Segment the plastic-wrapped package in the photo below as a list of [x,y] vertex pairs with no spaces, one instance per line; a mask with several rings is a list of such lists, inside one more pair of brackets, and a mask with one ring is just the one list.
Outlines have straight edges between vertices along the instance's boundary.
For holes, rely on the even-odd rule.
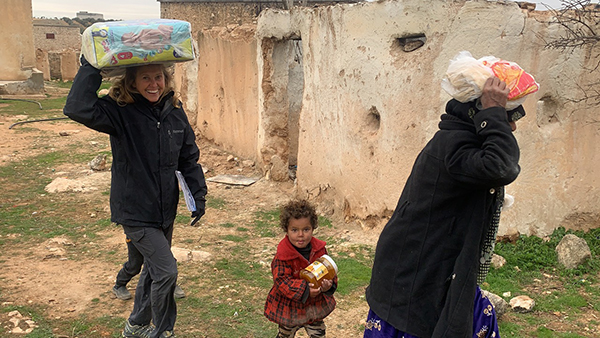
[[155,63],[191,61],[195,58],[191,33],[191,26],[189,22],[179,20],[159,19],[145,20],[117,21],[95,23],[84,31],[82,38],[82,52],[88,62],[98,69]]
[[461,51],[451,60],[445,76],[442,80],[442,88],[455,99],[461,102],[473,101],[481,96],[483,87],[487,79],[491,76],[496,76],[506,83],[510,90],[506,107],[508,111],[516,108],[524,102],[527,95],[535,92],[539,89],[539,85],[530,74],[526,73],[519,65],[513,62],[502,60],[492,56],[488,56],[476,59],[467,51]]

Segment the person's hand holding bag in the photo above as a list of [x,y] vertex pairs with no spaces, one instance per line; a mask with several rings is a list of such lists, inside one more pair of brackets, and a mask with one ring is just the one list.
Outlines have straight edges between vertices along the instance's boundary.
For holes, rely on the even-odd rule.
[[485,109],[493,107],[501,107],[505,108],[507,103],[508,95],[510,90],[504,82],[498,78],[494,76],[487,79],[483,87],[482,94],[480,99],[481,101],[482,109]]

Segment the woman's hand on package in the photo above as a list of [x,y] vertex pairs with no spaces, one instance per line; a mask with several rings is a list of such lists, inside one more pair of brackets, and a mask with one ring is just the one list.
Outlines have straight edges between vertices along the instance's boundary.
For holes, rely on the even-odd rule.
[[510,90],[503,81],[496,77],[489,77],[486,81],[482,90],[482,94],[480,100],[482,105],[482,109],[485,109],[499,106],[505,108]]

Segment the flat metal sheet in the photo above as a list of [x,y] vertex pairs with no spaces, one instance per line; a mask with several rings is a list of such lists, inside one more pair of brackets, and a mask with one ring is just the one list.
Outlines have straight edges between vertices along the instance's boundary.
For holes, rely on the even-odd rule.
[[207,177],[206,181],[233,185],[240,185],[247,186],[251,185],[259,180],[261,178],[253,178],[240,175],[228,175],[223,174],[208,178]]

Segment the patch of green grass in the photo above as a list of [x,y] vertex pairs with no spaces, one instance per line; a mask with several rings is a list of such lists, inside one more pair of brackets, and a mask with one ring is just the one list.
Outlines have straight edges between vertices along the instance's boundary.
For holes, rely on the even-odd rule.
[[238,227],[237,226],[236,231],[242,232],[246,232],[250,230],[249,229],[244,227]]
[[522,325],[512,322],[506,321],[502,321],[502,320],[498,322],[499,328],[499,332],[501,332],[501,337],[516,337],[525,337],[527,336],[522,334],[522,329],[523,329]]
[[219,224],[220,227],[229,228],[235,227],[235,224],[231,223],[227,222],[229,223],[223,223]]
[[551,312],[559,309],[562,311],[572,311],[579,312],[580,308],[587,307],[588,303],[586,299],[576,290],[566,290],[562,292],[552,292],[551,294],[537,297],[536,310]]
[[72,86],[72,81],[53,80],[51,81],[46,81],[45,80],[44,85],[47,86],[62,88],[69,88],[69,90]]
[[[23,317],[27,317],[34,321],[38,327],[33,330],[34,331],[26,336],[29,338],[41,338],[54,337],[52,327],[45,317],[43,316],[44,310],[42,307],[16,306],[8,305],[10,306],[2,307],[2,312],[7,313],[14,311],[18,311]],[[2,326],[0,329],[0,333],[7,333]]]
[[[64,201],[55,200],[53,196],[47,194],[44,189],[47,184],[51,182],[51,175],[54,167],[70,161],[74,158],[73,154],[60,151],[50,151],[25,160],[0,167],[0,183],[3,187],[3,193],[0,197],[0,219],[3,225],[0,229],[0,235],[18,235],[9,243],[18,243],[32,241],[36,242],[56,236],[65,235],[72,237],[81,235],[80,231],[86,224],[85,233],[90,238],[94,238],[97,227],[107,227],[111,222],[107,219],[100,219],[91,224],[78,222],[68,215],[77,215],[80,211],[81,206],[76,200]],[[62,196],[71,196],[68,192]]]
[[330,255],[338,267],[338,286],[336,293],[343,295],[347,295],[358,289],[364,289],[369,283],[371,276],[372,256],[364,255],[358,250],[353,250],[353,252],[359,252],[359,254],[353,253],[351,257],[347,252],[342,252],[335,254],[330,253]]
[[[110,337],[114,338],[121,337],[121,331],[124,325],[124,318],[106,316],[98,317],[81,316],[78,318],[71,320],[60,321],[58,324],[58,331],[68,335],[70,337],[75,337],[98,338]],[[54,337],[52,336],[43,336],[46,337]]]
[[526,285],[533,283],[534,279],[541,279],[544,273],[559,275],[565,286],[581,284],[581,277],[585,276],[592,281],[600,270],[600,264],[598,260],[590,260],[575,269],[566,269],[558,263],[557,256],[555,249],[562,238],[568,233],[573,233],[586,240],[591,250],[600,251],[596,247],[600,245],[600,233],[599,229],[592,230],[587,233],[567,231],[563,227],[554,231],[547,242],[536,236],[521,236],[516,244],[506,243],[497,243],[495,253],[505,258],[507,262],[505,266],[499,269],[492,268],[486,280],[490,285],[490,291],[496,293],[510,291],[514,294]]
[[205,323],[200,336],[205,337],[217,337],[232,338],[247,337],[275,337],[277,332],[277,325],[268,321],[263,315],[264,299],[256,294],[249,296],[240,296],[234,292],[232,288],[223,288],[210,294],[197,297],[186,298],[184,302],[178,303],[179,314],[177,321],[179,326],[194,327],[194,323],[201,322]]
[[259,211],[255,213],[255,220],[253,226],[256,230],[260,237],[276,237],[280,231],[279,224],[279,217],[280,213],[279,208],[271,211]]
[[318,223],[319,227],[332,228],[333,228],[333,225],[331,221],[327,218],[323,216],[318,216]]
[[244,237],[233,235],[226,235],[222,237],[225,241],[226,240],[238,243],[243,242],[247,239]]
[[219,210],[224,209],[227,203],[224,199],[216,197],[210,196],[211,195],[207,196],[206,204],[206,208],[219,209]]
[[[558,227],[546,241],[534,236],[521,236],[516,244],[504,243],[498,243],[494,252],[507,260],[506,265],[498,269],[492,268],[486,280],[486,289],[499,295],[509,291],[514,295],[523,294],[528,295],[534,299],[536,303],[534,310],[538,314],[554,312],[558,310],[564,313],[569,320],[574,320],[581,313],[588,313],[591,305],[597,312],[600,298],[600,290],[592,285],[597,279],[600,272],[599,259],[591,259],[575,269],[567,269],[558,263],[555,248],[564,236],[571,233],[585,239],[593,255],[600,250],[600,229],[593,229],[586,233],[567,230]],[[527,336],[542,337],[564,337],[568,338],[583,337],[574,333],[556,332],[544,327],[544,316],[537,316],[530,314],[517,314],[523,322],[516,323],[500,321],[500,329],[503,337],[523,337]],[[539,287],[541,281],[548,281],[555,286],[551,294],[531,292]],[[535,333],[524,333],[530,331],[535,328]]]
[[[59,98],[53,98],[27,101],[19,100],[1,100],[2,103],[7,105],[0,107],[0,114],[12,116],[25,115],[28,117],[20,121],[28,120],[26,121],[32,120],[52,118],[66,118],[62,112],[62,109],[66,101],[66,97],[61,97]],[[13,127],[17,130],[21,130],[25,124]],[[43,107],[40,110],[38,103]],[[53,123],[47,121],[44,123]]]
[[220,273],[222,277],[218,282],[219,285],[225,285],[229,284],[234,285],[240,283],[246,286],[259,287],[265,289],[272,287],[272,276],[269,271],[262,270],[258,263],[245,260],[241,257],[236,258],[235,256],[230,259],[226,258],[222,258],[215,262],[214,266]]
[[583,338],[586,336],[577,335],[579,334],[569,333],[563,333],[554,331],[543,326],[541,326],[537,328],[537,329],[534,333],[534,337],[541,338]]
[[187,208],[186,210],[185,208],[186,213],[179,213],[177,214],[175,219],[175,223],[180,224],[189,224],[191,220],[191,216],[190,218],[191,212],[187,212]]

